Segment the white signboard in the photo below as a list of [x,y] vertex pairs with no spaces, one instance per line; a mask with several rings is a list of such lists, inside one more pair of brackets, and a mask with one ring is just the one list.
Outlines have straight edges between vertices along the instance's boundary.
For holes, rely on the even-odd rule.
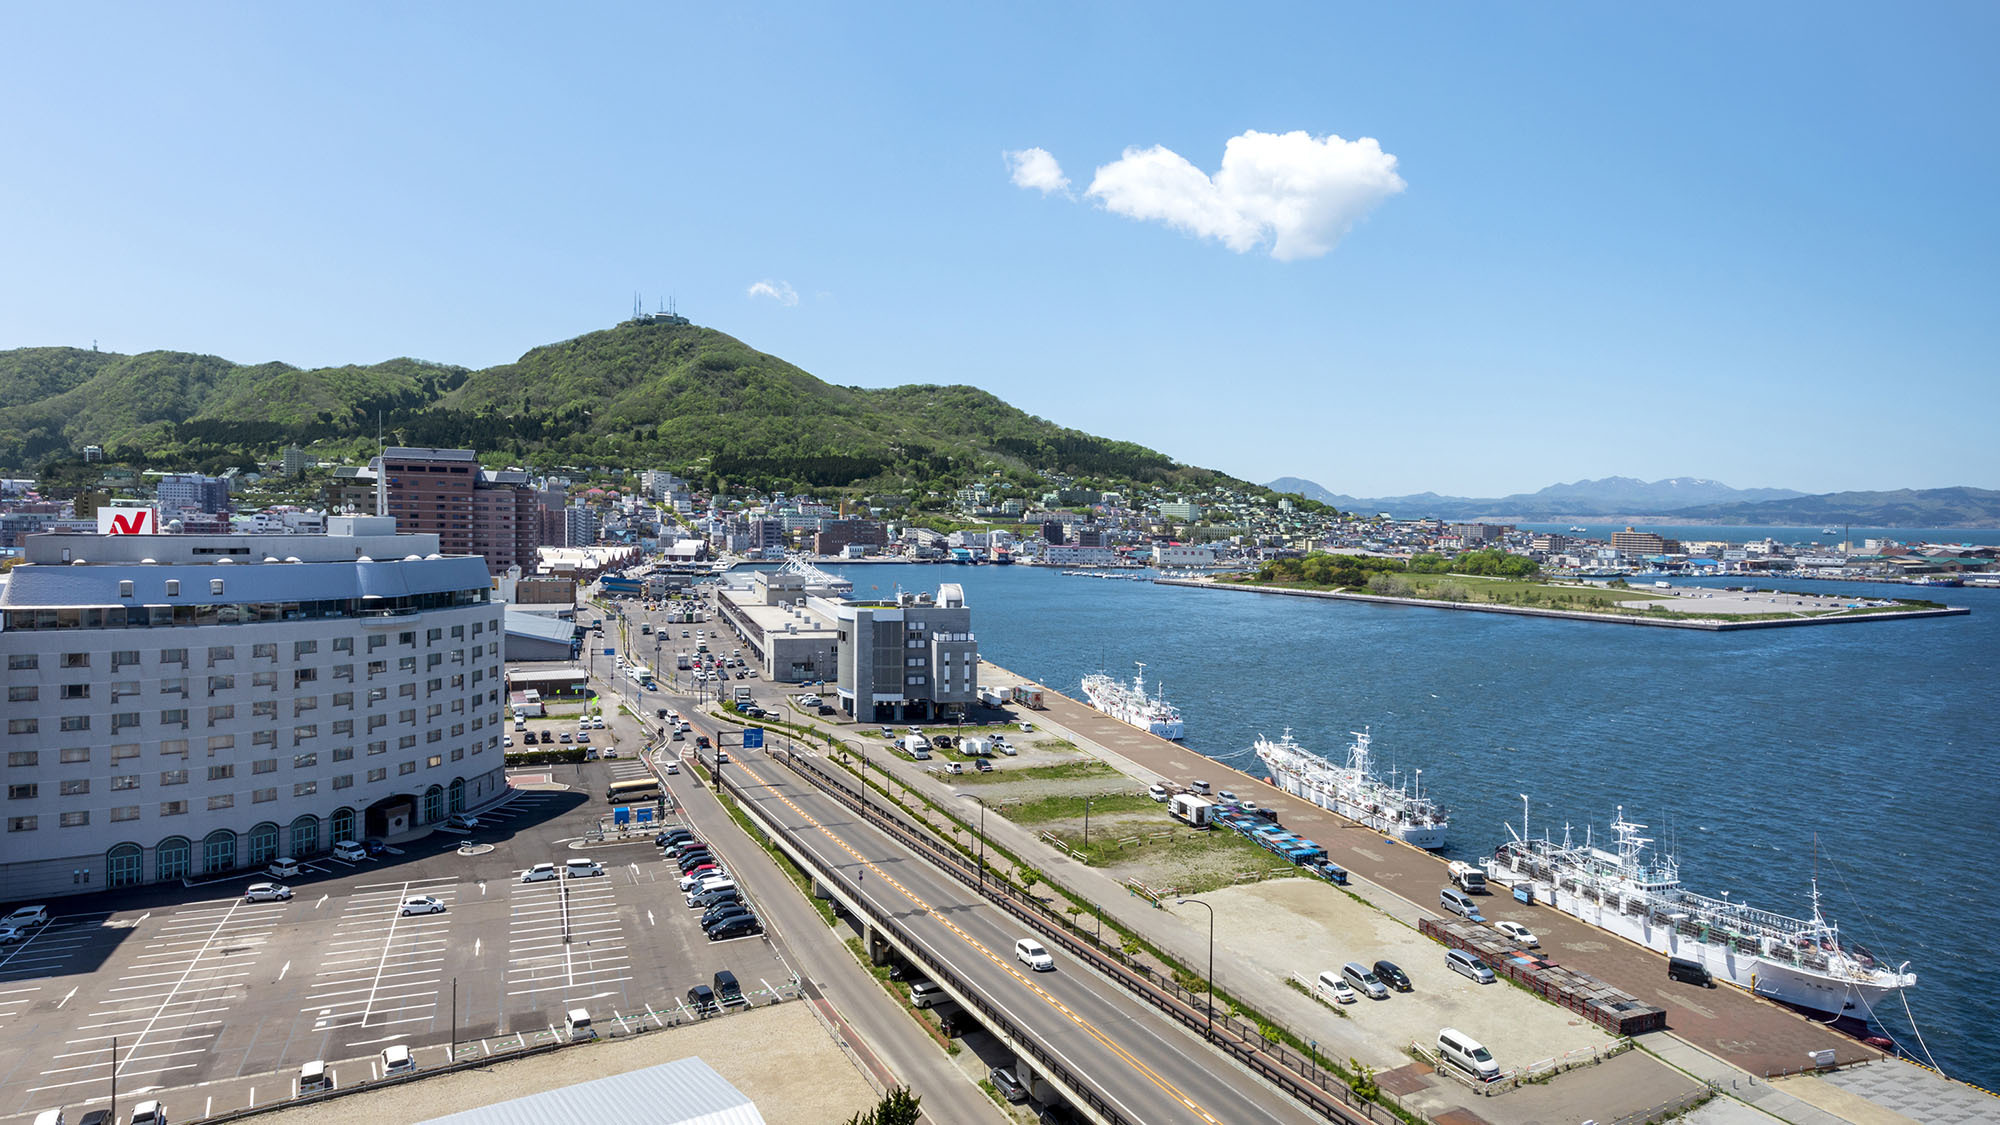
[[98,533],[107,535],[126,534],[158,534],[157,512],[151,507],[107,507],[99,507],[96,512]]

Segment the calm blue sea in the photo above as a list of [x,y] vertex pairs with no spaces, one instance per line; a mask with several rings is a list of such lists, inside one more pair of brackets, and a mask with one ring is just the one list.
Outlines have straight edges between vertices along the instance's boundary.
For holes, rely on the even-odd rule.
[[[1137,660],[1185,714],[1189,746],[1260,776],[1251,741],[1290,728],[1301,742],[1340,759],[1352,730],[1372,728],[1378,763],[1423,771],[1423,786],[1453,810],[1451,856],[1483,856],[1522,820],[1525,793],[1533,833],[1604,829],[1619,807],[1679,853],[1687,885],[1788,914],[1810,914],[1809,885],[1817,872],[1824,910],[1850,938],[1920,974],[1909,999],[1917,1025],[1946,1074],[2000,1089],[2000,978],[1994,974],[1990,894],[2000,770],[1994,751],[2000,716],[2000,589],[1933,589],[1920,595],[1973,609],[1971,617],[1717,634],[1310,600],[1062,576],[1050,568],[861,565],[845,569],[861,596],[961,582],[966,590],[983,656],[1075,696],[1086,672],[1130,675]],[[1917,1047],[1901,1010],[1879,1014],[1892,1035]],[[1909,587],[1839,584],[1859,595],[1913,594]]]

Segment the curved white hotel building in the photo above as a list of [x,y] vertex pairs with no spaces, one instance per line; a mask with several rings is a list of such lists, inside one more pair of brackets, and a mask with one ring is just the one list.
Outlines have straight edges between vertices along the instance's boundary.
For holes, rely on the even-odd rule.
[[0,883],[9,898],[38,898],[261,868],[276,856],[311,857],[340,840],[395,835],[484,803],[504,791],[502,617],[483,558],[439,556],[437,535],[397,535],[389,517],[331,517],[325,535],[32,535],[25,540],[24,561],[0,577],[0,661],[4,661],[4,831],[0,831]]

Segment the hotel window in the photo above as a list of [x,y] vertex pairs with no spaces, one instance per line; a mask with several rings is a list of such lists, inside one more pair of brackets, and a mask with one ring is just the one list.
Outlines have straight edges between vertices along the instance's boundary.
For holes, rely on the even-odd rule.
[[59,813],[59,827],[79,827],[88,826],[90,813],[86,810]]
[[337,637],[332,640],[332,651],[337,652],[353,653],[353,638],[349,637]]
[[233,807],[234,801],[233,794],[220,794],[207,797],[207,807],[210,811],[225,809]]
[[109,817],[110,822],[120,822],[138,820],[140,816],[140,808],[136,806],[119,806],[110,808]]
[[256,759],[252,764],[253,774],[261,774],[277,771],[278,765],[276,758]]
[[316,668],[304,668],[295,670],[294,677],[294,689],[296,690],[304,684],[310,682],[315,682],[318,677]]
[[[184,709],[169,709],[160,711],[160,723],[164,726],[173,726],[177,725],[183,729],[187,729],[188,721],[188,711]],[[114,730],[118,727],[114,720]],[[136,715],[134,719],[136,724]]]
[[463,747],[455,748],[451,751],[451,760],[456,761],[462,760],[465,754]]
[[303,753],[294,756],[294,768],[310,768],[317,765],[317,753]]
[[221,764],[208,767],[207,772],[207,780],[212,782],[234,778],[234,764]]
[[210,667],[214,667],[218,662],[235,660],[235,653],[233,644],[223,646],[212,646],[208,648],[207,662]]
[[184,800],[162,802],[159,807],[159,816],[170,816],[185,815],[188,810],[188,803]]
[[317,723],[295,726],[294,737],[294,744],[296,745],[304,741],[318,737],[318,728]]
[[256,701],[251,704],[253,717],[262,718],[275,718],[277,714],[277,701]]
[[91,662],[89,653],[65,653],[62,658],[61,667],[66,668],[89,668]]
[[110,790],[115,791],[137,789],[141,783],[138,775],[113,775],[110,780]]
[[30,734],[38,733],[38,720],[34,718],[9,718],[8,723],[8,731],[9,735]]
[[379,634],[374,634],[367,637],[367,650],[371,652],[386,645],[387,641],[386,636]]
[[141,661],[139,652],[135,650],[114,651],[111,655],[112,667],[114,671],[129,665],[138,665]]
[[165,786],[187,784],[189,773],[184,769],[162,771],[160,775],[160,785]]
[[268,746],[275,747],[277,743],[277,732],[273,730],[265,730],[252,733],[252,746]]
[[213,725],[219,722],[233,719],[235,711],[234,705],[219,705],[209,707],[207,714],[209,724]]
[[20,686],[16,685],[8,687],[8,701],[12,703],[37,701],[39,695],[38,687],[33,685]]
[[387,665],[386,661],[370,661],[367,667],[368,674],[371,679],[378,674],[385,674],[387,670]]
[[114,744],[110,746],[110,760],[113,764],[123,761],[137,759],[140,754],[140,744]]
[[8,658],[8,670],[33,670],[38,668],[38,654],[10,654]]
[[367,771],[366,780],[370,783],[380,782],[386,780],[387,774],[386,768],[375,768]]
[[[177,757],[184,760],[188,757],[189,745],[188,740],[182,739],[164,740],[158,744],[159,753],[165,757]],[[213,752],[215,739],[210,738],[210,751]]]
[[9,817],[7,821],[7,831],[12,832],[21,832],[37,830],[37,817],[32,816]]
[[406,775],[413,774],[416,770],[416,763],[413,761],[406,761],[399,764],[398,771],[399,775]]
[[352,682],[354,674],[353,664],[342,664],[332,667],[332,679],[338,681]]
[[180,580],[176,579],[167,579],[165,582],[165,591],[167,596],[180,596]]
[[211,596],[221,596],[224,592],[224,579],[216,578],[210,580],[209,584]]
[[302,640],[294,642],[294,658],[296,659],[305,655],[318,652],[318,640]]
[[398,738],[398,749],[405,750],[414,748],[416,745],[416,735],[405,735]]
[[413,631],[405,631],[398,634],[398,644],[403,646],[414,647],[416,642],[416,633]]
[[354,724],[352,719],[345,720],[336,720],[332,725],[332,733],[337,736],[352,736]]
[[388,745],[386,741],[376,741],[368,744],[367,751],[370,756],[385,754],[388,749]]
[[90,779],[66,779],[59,782],[59,795],[68,796],[87,795],[90,790]]
[[397,668],[399,672],[413,673],[417,670],[416,657],[407,657],[399,658]]
[[32,767],[38,764],[39,751],[27,750],[25,751],[12,751],[8,753],[8,759],[7,763],[9,767]]
[[235,689],[235,677],[231,675],[217,675],[208,677],[208,689],[211,695],[220,691],[231,690]]
[[260,643],[253,646],[252,659],[263,659],[276,660],[278,655],[278,646],[274,643]]
[[336,762],[351,760],[354,756],[354,751],[352,746],[335,748],[332,752],[331,759]]
[[39,792],[38,783],[23,783],[8,785],[8,800],[28,800],[37,799]]
[[353,785],[353,775],[340,775],[333,778],[332,788],[336,790],[348,788]]
[[[85,716],[66,716],[61,718],[60,729],[65,732],[78,732],[90,730],[90,716]],[[126,725],[137,725],[138,717],[136,713],[126,713],[114,717],[114,730],[119,729]],[[129,724],[122,721],[129,719]]]
[[170,648],[160,650],[159,661],[160,665],[177,665],[184,668],[188,666],[189,660],[188,650],[184,648]]
[[353,692],[341,692],[333,694],[332,701],[332,707],[352,709],[354,702]]
[[294,797],[311,796],[317,792],[317,780],[311,780],[294,783]]
[[160,694],[178,696],[185,699],[189,692],[187,679],[183,677],[164,679],[160,682]]
[[134,596],[134,582],[131,580],[120,580],[118,584],[119,597],[124,598],[129,598]]
[[59,697],[64,700],[77,700],[90,698],[90,684],[65,684],[60,687]]
[[294,700],[294,718],[307,712],[319,709],[319,701],[317,697],[303,697]]
[[275,801],[278,796],[278,790],[274,788],[263,788],[252,791],[253,803],[264,803]]
[[406,683],[398,686],[398,697],[412,699],[416,698],[417,692],[417,686],[413,683]]

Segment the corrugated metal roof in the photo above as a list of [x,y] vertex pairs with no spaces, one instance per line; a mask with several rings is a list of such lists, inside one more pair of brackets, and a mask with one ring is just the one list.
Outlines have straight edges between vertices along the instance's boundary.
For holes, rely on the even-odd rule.
[[530,613],[523,613],[509,606],[504,614],[505,630],[508,635],[535,638],[565,644],[570,644],[575,635],[576,627],[573,622],[559,619],[553,619]]
[[547,1125],[552,1122],[643,1122],[660,1125],[766,1125],[754,1103],[698,1058],[692,1057],[431,1119],[418,1125]]

